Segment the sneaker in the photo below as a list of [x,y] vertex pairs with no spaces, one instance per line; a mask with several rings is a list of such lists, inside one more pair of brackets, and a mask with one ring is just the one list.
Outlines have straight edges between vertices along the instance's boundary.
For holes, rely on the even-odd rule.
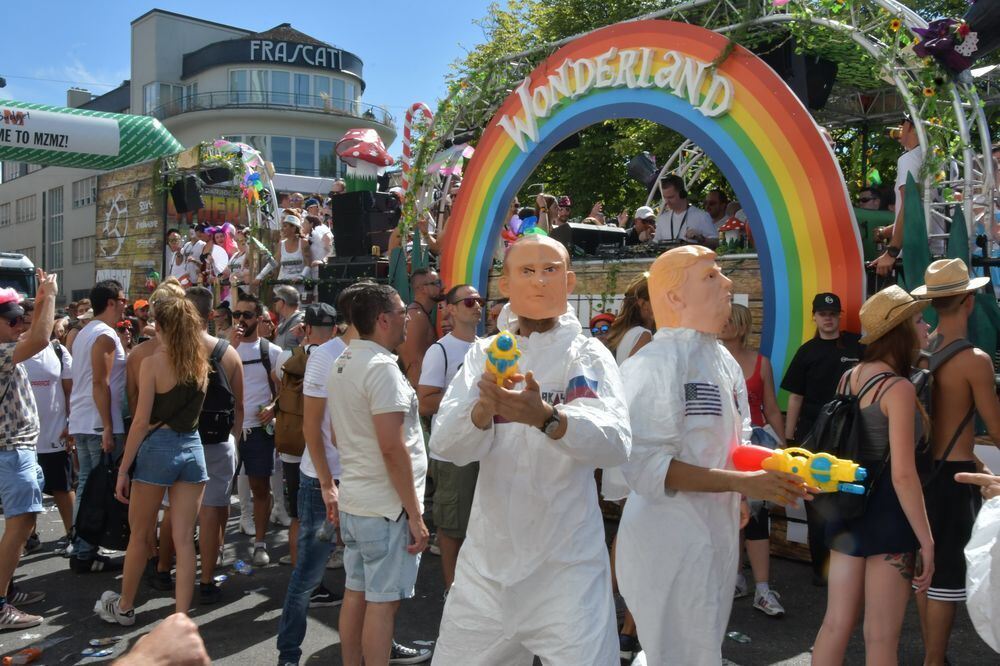
[[344,569],[344,552],[343,548],[336,548],[330,555],[326,565],[326,569]]
[[63,557],[71,557],[75,550],[73,546],[72,541],[67,538],[63,538],[56,542],[54,550],[54,553]]
[[[431,554],[435,555],[440,556],[440,549],[437,534],[435,533],[429,543],[428,550]],[[420,663],[418,662],[412,662],[415,663]]]
[[293,565],[292,559],[290,554],[287,554],[280,557],[278,562],[282,565]]
[[123,566],[121,560],[112,560],[108,557],[98,554],[92,558],[86,559],[82,559],[74,557],[70,561],[70,568],[78,574],[93,573],[108,571],[121,571]]
[[343,601],[343,597],[329,590],[321,584],[310,594],[309,608],[332,607],[341,605]]
[[772,617],[781,617],[785,614],[785,610],[779,602],[780,594],[770,589],[762,594],[755,594],[753,608],[758,610]]
[[214,582],[212,583],[200,583],[199,588],[199,604],[213,604],[218,602],[221,597],[221,588]]
[[287,515],[284,511],[272,510],[270,517],[270,522],[283,527],[289,527],[291,523],[291,517]]
[[42,591],[22,591],[18,590],[7,596],[8,605],[26,606],[43,601],[46,597],[46,593]]
[[120,595],[112,591],[105,591],[101,596],[99,601],[95,603],[94,610],[104,621],[113,624],[118,624],[122,626],[130,626],[135,624],[135,610],[132,609],[126,612],[122,612],[119,607],[120,601]]
[[265,547],[263,546],[257,546],[253,548],[252,561],[253,565],[260,567],[268,565],[270,562],[270,558]]
[[32,533],[26,541],[23,551],[24,555],[30,554],[40,549],[42,546],[40,539],[37,533]]
[[619,635],[620,653],[620,658],[631,662],[634,658],[637,652],[641,649],[637,637],[624,634]]
[[252,512],[248,512],[241,515],[240,522],[240,529],[243,534],[250,536],[254,536],[256,533],[256,528],[254,522]]
[[734,599],[737,599],[745,597],[749,595],[749,587],[746,578],[743,573],[738,573],[735,586]]
[[422,663],[430,660],[432,653],[431,649],[423,648],[415,648],[403,645],[393,640],[392,647],[388,664],[413,664]]
[[5,603],[0,611],[0,631],[18,630],[38,626],[43,620],[42,616],[33,615],[22,612],[9,603]]
[[165,572],[159,571],[154,568],[147,577],[147,581],[150,586],[158,591],[171,592],[174,590],[174,582],[169,571]]

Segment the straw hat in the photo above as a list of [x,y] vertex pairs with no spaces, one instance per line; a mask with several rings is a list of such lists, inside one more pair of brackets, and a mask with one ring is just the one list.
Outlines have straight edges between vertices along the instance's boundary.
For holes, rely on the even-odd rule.
[[963,294],[972,292],[986,285],[989,281],[988,277],[970,278],[968,269],[964,261],[957,259],[943,259],[935,261],[929,265],[925,272],[925,285],[918,287],[911,292],[913,296],[921,298],[938,298]]
[[883,336],[902,322],[929,306],[929,301],[915,299],[898,285],[892,285],[870,297],[862,306],[860,310],[860,318],[864,335],[859,341],[863,344],[869,344]]

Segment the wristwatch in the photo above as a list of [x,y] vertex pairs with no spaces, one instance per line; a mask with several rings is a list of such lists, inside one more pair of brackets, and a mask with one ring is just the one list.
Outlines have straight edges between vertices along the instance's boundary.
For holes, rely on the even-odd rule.
[[891,245],[887,247],[886,252],[890,257],[895,258],[899,256],[901,252],[901,248],[892,246]]
[[552,409],[552,414],[547,418],[545,420],[539,428],[542,432],[548,436],[552,436],[560,426],[561,418],[557,408],[553,405],[549,405]]

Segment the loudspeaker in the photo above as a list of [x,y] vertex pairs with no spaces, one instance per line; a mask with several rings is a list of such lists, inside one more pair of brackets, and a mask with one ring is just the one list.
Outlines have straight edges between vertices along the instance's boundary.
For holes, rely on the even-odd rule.
[[175,209],[178,214],[182,214],[199,210],[204,207],[201,197],[197,177],[189,175],[176,182],[171,189],[171,195]]
[[357,257],[337,257],[328,259],[327,263],[320,267],[318,295],[320,301],[336,306],[336,300],[341,290],[363,278],[367,278],[379,283],[388,283],[389,259],[370,256],[359,256]]
[[379,246],[383,253],[387,250],[389,236],[392,230],[398,225],[401,215],[398,198],[392,194],[366,191],[340,194],[331,198],[332,227],[337,257],[353,257],[370,256],[372,246]]
[[574,223],[567,223],[554,228],[549,235],[565,245],[570,254],[598,255],[598,246],[607,245],[618,247],[625,247],[626,231],[618,227],[602,226]]
[[789,40],[780,46],[768,45],[761,47],[760,57],[785,81],[800,100],[811,110],[818,110],[824,107],[832,90],[838,71],[838,63],[820,57],[796,53],[794,40]]
[[629,176],[643,185],[647,191],[652,189],[659,171],[653,158],[646,152],[642,152],[631,159],[627,166],[627,172]]
[[200,179],[207,185],[212,185],[226,182],[232,179],[232,173],[230,169],[226,167],[219,167],[203,170],[199,175]]

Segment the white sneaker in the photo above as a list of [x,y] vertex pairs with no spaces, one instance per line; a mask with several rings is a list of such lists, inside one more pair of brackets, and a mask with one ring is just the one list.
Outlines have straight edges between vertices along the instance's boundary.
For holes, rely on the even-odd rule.
[[742,598],[748,596],[749,592],[749,587],[746,578],[743,573],[738,573],[736,579],[734,595],[734,599]]
[[104,621],[113,624],[118,624],[122,626],[132,626],[135,622],[135,613],[134,609],[127,612],[122,612],[119,607],[120,599],[120,595],[112,591],[105,591],[102,595],[99,601],[95,603],[94,610]]
[[283,527],[290,527],[292,518],[283,510],[273,509],[270,515],[270,522]]
[[753,607],[771,617],[781,617],[785,614],[785,610],[779,602],[780,594],[769,588],[764,594],[755,593],[755,597]]
[[269,556],[265,547],[261,546],[256,546],[253,550],[252,561],[254,565],[259,567],[268,565],[270,562]]
[[252,512],[246,512],[241,515],[240,522],[240,529],[243,534],[250,536],[256,536],[256,529],[253,518]]
[[336,548],[330,555],[326,565],[326,569],[344,569],[344,552],[343,548]]

